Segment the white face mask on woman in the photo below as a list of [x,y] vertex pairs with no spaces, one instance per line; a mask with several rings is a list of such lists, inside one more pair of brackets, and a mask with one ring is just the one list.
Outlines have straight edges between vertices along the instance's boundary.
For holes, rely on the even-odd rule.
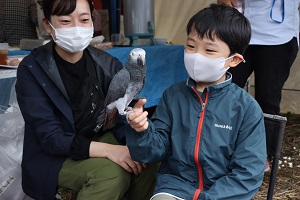
[[220,79],[226,72],[229,68],[229,65],[226,69],[225,67],[224,69],[225,61],[233,57],[234,55],[225,59],[224,57],[214,58],[209,58],[204,56],[199,53],[186,53],[185,51],[184,56],[184,61],[185,67],[190,77],[191,78],[197,82],[214,82]]
[[79,27],[79,26],[63,28],[59,28],[55,29],[51,24],[49,21],[50,26],[52,27],[55,32],[56,40],[54,38],[52,34],[51,35],[55,43],[63,49],[71,53],[76,53],[84,50],[89,44],[92,39],[94,31],[94,27]]

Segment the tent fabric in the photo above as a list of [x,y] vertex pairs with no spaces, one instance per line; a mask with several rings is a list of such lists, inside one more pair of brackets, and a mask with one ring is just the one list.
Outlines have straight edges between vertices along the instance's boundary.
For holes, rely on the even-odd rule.
[[167,38],[167,42],[171,42],[174,44],[185,44],[186,34],[186,26],[189,19],[201,9],[207,6],[212,3],[216,3],[216,0],[190,0],[186,1],[178,0],[154,0],[154,4],[155,26],[155,38]]

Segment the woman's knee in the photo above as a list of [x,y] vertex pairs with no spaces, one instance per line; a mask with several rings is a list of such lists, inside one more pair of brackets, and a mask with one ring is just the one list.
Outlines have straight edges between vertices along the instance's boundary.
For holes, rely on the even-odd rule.
[[87,199],[91,200],[106,199],[110,199],[114,200],[121,199],[129,188],[131,180],[130,179],[131,174],[120,167],[116,164],[113,165],[107,166],[100,168],[95,169],[87,174],[87,180],[85,184],[84,184],[79,192],[77,199]]
[[107,184],[114,188],[129,187],[131,179],[131,174],[115,163],[111,164],[111,165],[99,168],[91,172],[91,178],[97,181],[106,182],[106,184]]

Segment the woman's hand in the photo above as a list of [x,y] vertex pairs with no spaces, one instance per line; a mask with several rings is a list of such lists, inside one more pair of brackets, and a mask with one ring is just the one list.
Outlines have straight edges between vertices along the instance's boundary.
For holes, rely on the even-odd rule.
[[[90,145],[90,157],[105,157],[116,163],[127,171],[131,173],[137,174],[142,172],[142,169],[147,165],[135,161],[131,158],[129,150],[127,146],[110,144],[99,142],[92,141]],[[147,129],[149,124],[147,120],[148,112],[142,110],[146,102],[146,99],[141,99],[133,106],[133,112],[128,113],[127,119],[131,127],[137,131],[137,132],[141,132]]]
[[105,157],[117,164],[123,168],[127,171],[131,173],[137,174],[142,172],[142,169],[147,166],[143,163],[140,163],[133,160],[132,159],[130,155],[129,150],[127,146],[120,145],[116,145],[92,141],[90,147],[90,157]]
[[113,147],[109,149],[109,152],[107,158],[119,165],[127,171],[131,173],[137,174],[142,172],[143,167],[146,167],[146,165],[135,161],[131,158],[128,147],[127,146],[117,145],[113,145]]
[[148,113],[147,111],[143,111],[143,106],[145,105],[146,101],[146,99],[139,99],[137,103],[135,104],[133,108],[133,112],[130,112],[127,117],[127,119],[130,125],[135,131],[140,132],[144,131],[147,129],[149,124],[147,119]]

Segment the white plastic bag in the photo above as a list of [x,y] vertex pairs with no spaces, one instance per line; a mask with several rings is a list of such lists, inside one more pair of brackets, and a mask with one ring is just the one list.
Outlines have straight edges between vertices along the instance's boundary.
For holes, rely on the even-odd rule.
[[26,197],[22,189],[21,184],[21,163],[23,151],[24,127],[24,121],[19,108],[17,104],[15,92],[13,84],[11,89],[10,98],[9,102],[10,106],[0,106],[0,109],[2,109],[0,116],[0,200],[20,200]]

